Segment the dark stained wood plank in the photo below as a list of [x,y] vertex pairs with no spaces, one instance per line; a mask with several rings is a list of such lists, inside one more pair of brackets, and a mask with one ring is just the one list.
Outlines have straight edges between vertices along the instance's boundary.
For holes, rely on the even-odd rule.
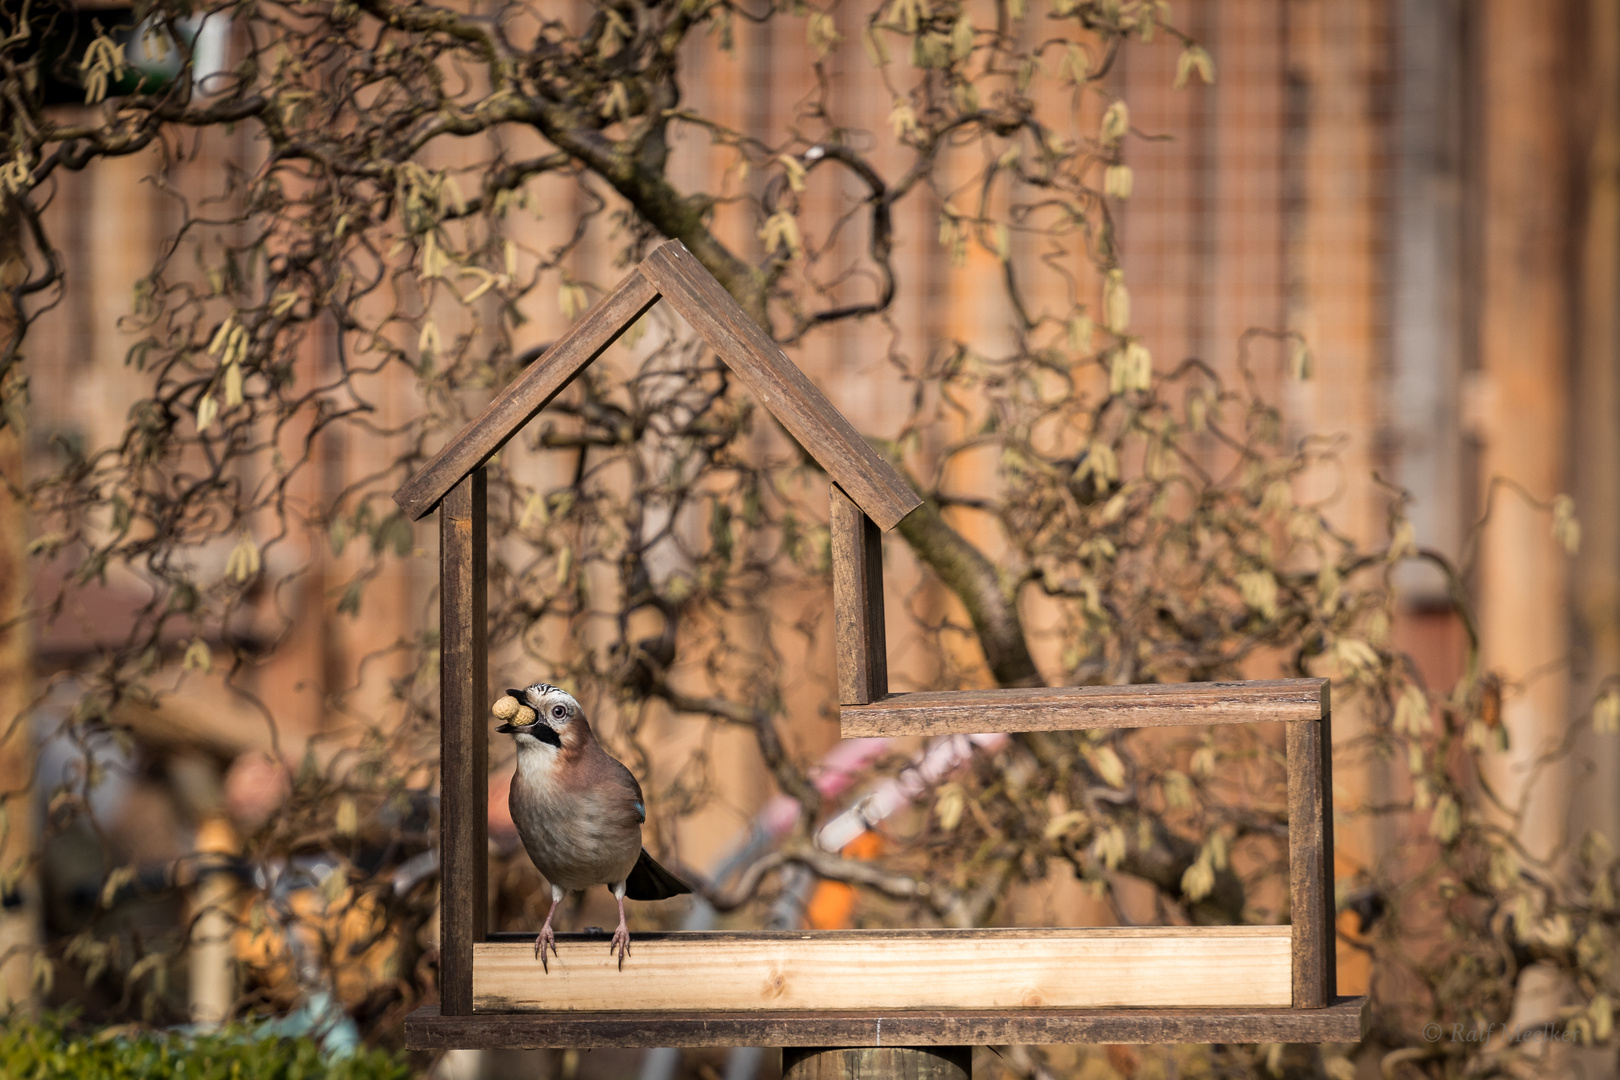
[[1289,723],[1286,735],[1290,877],[1290,918],[1292,929],[1293,1007],[1321,1009],[1336,998],[1336,956],[1335,899],[1332,836],[1332,798],[1330,717],[1323,717],[1319,723]]
[[942,1010],[875,1014],[850,1011],[814,1013],[703,1013],[681,1014],[615,1013],[441,1015],[435,1007],[421,1008],[405,1019],[405,1044],[412,1049],[695,1046],[965,1046],[1010,1044],[1356,1042],[1366,1035],[1366,997],[1342,998],[1324,1009],[1050,1010]]
[[1329,681],[1313,678],[1238,682],[1000,689],[893,694],[867,705],[844,705],[840,713],[842,737],[964,734],[1284,721],[1310,722],[1324,720],[1329,712]]
[[666,300],[715,351],[751,393],[885,532],[922,503],[919,496],[852,426],[692,254],[677,240],[660,245],[640,266]]
[[830,530],[833,582],[835,637],[839,693],[842,704],[864,704],[883,699],[888,691],[883,590],[881,532],[874,523],[837,484],[831,485]]
[[473,950],[486,934],[487,903],[488,697],[487,650],[487,492],[485,471],[480,467],[456,484],[442,501],[440,514],[441,614],[441,794],[440,801],[441,913],[439,970],[441,1007],[445,1015],[467,1015],[473,1012]]
[[395,502],[414,521],[431,511],[455,484],[481,466],[659,299],[659,294],[638,267],[593,307],[425,465],[394,493]]
[[857,1047],[851,1048],[805,1047],[783,1048],[782,1080],[870,1080],[877,1077],[886,1080],[972,1080],[972,1048],[967,1046],[921,1048],[901,1047]]

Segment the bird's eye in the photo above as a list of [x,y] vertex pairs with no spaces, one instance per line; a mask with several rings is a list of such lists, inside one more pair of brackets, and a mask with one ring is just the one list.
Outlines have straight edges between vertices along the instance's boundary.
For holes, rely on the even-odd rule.
[[567,710],[565,706],[558,704],[553,707],[551,711],[554,718],[561,719],[567,715]]

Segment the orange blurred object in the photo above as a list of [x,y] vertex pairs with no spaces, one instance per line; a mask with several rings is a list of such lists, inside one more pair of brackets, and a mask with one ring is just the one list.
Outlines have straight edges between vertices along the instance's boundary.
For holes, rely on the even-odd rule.
[[[807,905],[806,915],[810,928],[818,930],[851,928],[856,899],[854,889],[845,883],[827,880],[819,882]],[[841,854],[848,858],[866,861],[876,858],[886,846],[877,834],[868,831],[862,833],[843,848]]]

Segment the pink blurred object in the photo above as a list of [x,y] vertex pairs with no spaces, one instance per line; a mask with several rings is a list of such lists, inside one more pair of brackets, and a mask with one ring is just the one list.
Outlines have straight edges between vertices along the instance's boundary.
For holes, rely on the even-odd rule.
[[933,741],[911,767],[882,783],[869,794],[827,823],[818,834],[818,842],[825,850],[838,851],[870,828],[916,800],[964,764],[978,751],[993,753],[1005,744],[1008,735],[1002,733],[944,736]]
[[285,764],[266,753],[254,750],[241,753],[230,765],[223,780],[225,802],[228,814],[240,825],[250,830],[262,825],[282,805],[290,791],[290,777]]

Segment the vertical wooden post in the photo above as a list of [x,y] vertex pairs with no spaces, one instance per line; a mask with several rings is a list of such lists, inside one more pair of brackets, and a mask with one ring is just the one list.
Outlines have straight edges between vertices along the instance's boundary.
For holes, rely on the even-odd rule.
[[191,897],[193,908],[188,955],[191,1022],[209,1028],[230,1020],[236,996],[236,972],[232,937],[235,926],[232,914],[237,886],[227,864],[239,857],[241,844],[233,826],[224,816],[211,816],[198,827],[195,850],[199,856],[196,880]]
[[1288,722],[1286,736],[1292,942],[1292,1005],[1296,1008],[1321,1008],[1333,1003],[1336,993],[1336,946],[1332,827],[1332,789],[1330,711],[1325,709],[1321,721]]
[[830,531],[838,685],[841,704],[859,705],[881,700],[888,693],[882,573],[881,531],[836,483],[831,486],[830,509]]
[[783,1048],[783,1080],[970,1080],[972,1073],[972,1047],[940,1046],[936,1047]]
[[440,506],[441,615],[440,990],[442,1015],[471,1015],[473,946],[486,935],[488,850],[487,830],[488,732],[484,714],[489,706],[486,639],[487,567],[486,475],[481,467],[459,482],[446,496]]

